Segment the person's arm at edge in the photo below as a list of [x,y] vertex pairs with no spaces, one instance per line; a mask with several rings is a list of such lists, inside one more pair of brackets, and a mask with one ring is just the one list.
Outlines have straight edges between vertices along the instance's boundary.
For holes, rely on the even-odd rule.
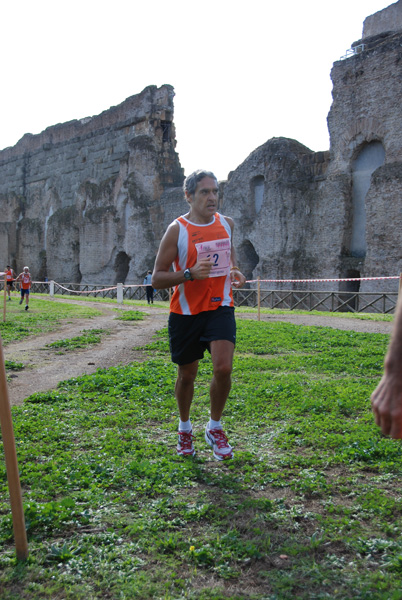
[[382,433],[396,439],[402,437],[402,295],[400,295],[397,304],[394,323],[390,341],[384,363],[384,373],[377,387],[371,395],[371,401],[376,423],[381,429]]

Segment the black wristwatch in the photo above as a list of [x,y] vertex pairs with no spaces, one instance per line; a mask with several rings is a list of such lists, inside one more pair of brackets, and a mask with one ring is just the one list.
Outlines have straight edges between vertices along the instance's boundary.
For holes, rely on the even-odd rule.
[[189,270],[188,268],[184,270],[183,274],[186,280],[189,280],[194,281],[194,280],[191,274],[190,269]]

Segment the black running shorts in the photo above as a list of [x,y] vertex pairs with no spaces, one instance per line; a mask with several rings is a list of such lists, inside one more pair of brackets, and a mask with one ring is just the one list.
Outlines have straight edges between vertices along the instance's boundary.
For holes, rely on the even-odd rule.
[[220,307],[215,310],[202,312],[196,315],[182,315],[170,312],[168,326],[170,350],[173,363],[180,365],[188,364],[203,358],[205,350],[209,350],[210,341],[225,340],[232,341],[235,345],[236,337],[236,324],[234,314],[234,307]]

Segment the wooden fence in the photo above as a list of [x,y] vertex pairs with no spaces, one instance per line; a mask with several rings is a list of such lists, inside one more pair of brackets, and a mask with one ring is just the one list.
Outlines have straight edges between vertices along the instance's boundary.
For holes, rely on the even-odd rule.
[[[387,314],[394,312],[399,292],[360,292],[299,290],[232,289],[236,307],[257,307],[273,309],[297,310],[332,312],[354,312],[358,313],[365,312]],[[117,287],[70,283],[61,284],[54,282],[54,295],[90,296],[94,297],[117,298]],[[146,300],[146,294],[144,286],[123,286],[123,299]],[[49,282],[34,282],[32,286],[32,293],[49,293]],[[154,300],[168,301],[169,297],[168,290],[157,290],[154,294]]]
[[259,307],[274,309],[298,310],[332,312],[353,312],[360,313],[365,312],[385,314],[394,312],[399,292],[388,292],[384,293],[376,292],[314,291],[280,290],[260,290],[260,302],[258,302],[258,291],[254,289],[234,290],[235,306]]

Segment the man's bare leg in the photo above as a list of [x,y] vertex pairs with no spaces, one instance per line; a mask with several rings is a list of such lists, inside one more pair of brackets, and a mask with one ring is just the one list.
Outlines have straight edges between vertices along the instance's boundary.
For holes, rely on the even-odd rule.
[[175,387],[175,395],[177,402],[180,418],[184,422],[188,421],[190,416],[190,412],[194,391],[194,383],[198,370],[198,366],[199,360],[185,365],[178,365],[177,377]]
[[213,377],[210,386],[210,400],[211,418],[215,421],[220,421],[224,409],[231,387],[231,375],[232,371],[234,350],[235,346],[232,342],[225,340],[217,340],[210,343],[211,356],[213,365]]
[[229,443],[226,435],[220,423],[221,418],[231,387],[231,378],[234,348],[234,343],[225,340],[211,341],[211,354],[213,365],[213,376],[210,386],[210,398],[211,418],[205,429],[205,440],[212,449],[214,458],[221,461],[233,458],[233,450]]

